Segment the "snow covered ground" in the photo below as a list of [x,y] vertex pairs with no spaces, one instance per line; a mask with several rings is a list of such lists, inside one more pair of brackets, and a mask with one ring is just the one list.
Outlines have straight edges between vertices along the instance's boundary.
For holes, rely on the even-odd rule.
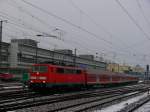
[[150,112],[150,102],[149,102],[145,104],[141,107],[135,111],[133,112]]
[[[127,100],[114,105],[106,107],[107,108],[103,108],[100,110],[93,111],[96,112],[116,112],[120,110],[126,106],[139,100],[142,98],[146,97],[147,95],[147,93],[145,93],[141,95]],[[145,112],[145,111],[135,111],[138,112]],[[149,101],[149,105],[150,106],[150,103]],[[146,111],[147,112],[150,112],[150,111]],[[150,109],[150,107],[149,106],[149,109]]]

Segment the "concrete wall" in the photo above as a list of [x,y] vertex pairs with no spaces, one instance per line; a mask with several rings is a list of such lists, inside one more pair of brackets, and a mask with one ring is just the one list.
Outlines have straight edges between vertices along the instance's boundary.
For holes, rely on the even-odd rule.
[[10,60],[9,64],[10,62],[10,67],[18,67],[18,55],[17,57],[18,53],[18,43],[14,42],[12,42],[10,46],[10,55],[9,60],[10,58],[9,62]]

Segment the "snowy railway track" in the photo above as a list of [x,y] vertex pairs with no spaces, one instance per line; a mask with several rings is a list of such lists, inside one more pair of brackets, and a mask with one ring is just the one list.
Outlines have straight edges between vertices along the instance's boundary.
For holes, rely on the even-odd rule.
[[[144,111],[145,112],[144,109],[145,107],[143,106],[146,106],[149,101],[150,103],[150,96],[148,92],[147,95],[145,95],[146,93],[143,95],[143,97],[136,101],[126,106],[119,111],[117,112],[134,112],[138,111],[139,112]],[[148,105],[148,107],[149,107],[149,106]]]
[[[67,108],[67,104],[68,105],[72,106],[76,104],[72,104],[73,103],[79,104],[80,103],[85,103],[85,101],[97,101],[103,99],[107,99],[118,95],[127,93],[137,91],[141,91],[141,87],[140,85],[136,86],[130,87],[125,87],[114,89],[107,89],[104,91],[105,90],[85,91],[75,93],[61,94],[55,95],[43,96],[31,98],[21,99],[12,100],[5,102],[1,104],[0,105],[0,111],[17,110],[19,109],[19,112],[24,108],[25,109],[34,108],[36,110],[38,106],[40,109],[43,108],[45,108],[41,106],[52,105],[48,107],[53,107],[50,109],[46,111],[48,111],[53,110],[51,111],[59,110],[59,108],[62,110],[62,108]],[[146,89],[147,87],[143,88],[142,89]],[[58,108],[54,108],[54,107],[58,107]],[[58,105],[60,106],[55,106]],[[66,105],[64,105],[65,103]],[[72,105],[70,105],[71,103]]]

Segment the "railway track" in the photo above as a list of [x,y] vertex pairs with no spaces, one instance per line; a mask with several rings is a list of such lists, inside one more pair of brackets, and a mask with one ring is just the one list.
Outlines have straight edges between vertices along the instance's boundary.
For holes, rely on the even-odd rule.
[[8,86],[21,86],[22,84],[23,83],[15,82],[17,83],[13,82],[15,83],[8,82],[4,82],[2,83],[1,81],[0,86],[1,87],[6,86],[10,87]]
[[22,89],[23,88],[23,84],[21,83],[0,83],[0,91],[9,90]]
[[[31,91],[26,88],[27,89],[22,89],[8,90],[0,91],[0,100],[7,99],[16,98],[21,97],[28,94],[31,95],[28,93],[35,93],[35,91]],[[102,91],[106,92],[108,89],[108,92],[114,90],[112,91],[117,91],[115,90],[119,91],[117,90],[122,91],[118,89],[122,87],[115,87],[117,88],[109,89],[111,88],[105,89],[107,88],[103,89],[93,90],[89,90],[88,92],[86,91],[82,91],[71,93],[69,94],[71,95],[80,94],[78,93],[83,94],[88,94],[92,92],[95,92],[93,94],[96,92],[104,92]],[[128,88],[129,90],[130,86],[126,86],[127,90]],[[132,88],[133,86],[136,87],[137,85],[133,85]],[[139,86],[144,86],[142,85],[138,85]]]
[[60,108],[56,110],[48,111],[49,112],[55,111],[66,112],[74,111],[75,112],[90,111],[93,109],[94,111],[94,108],[98,107],[102,107],[101,108],[106,106],[107,104],[107,106],[113,103],[114,102],[127,98],[129,98],[139,94],[143,92],[134,92],[130,94],[124,94],[114,95],[111,97],[107,97],[103,99],[99,98],[101,99],[96,99],[94,100],[81,103],[80,103],[73,105],[63,108]]
[[[35,93],[35,91],[31,91],[26,88],[27,89],[15,89],[11,90],[10,88],[10,90],[6,90],[0,91],[0,100],[14,99],[25,96],[30,95],[32,96],[32,93]],[[80,93],[81,94],[88,94],[92,92],[95,92],[93,94],[97,92],[104,92],[102,91],[106,92],[108,89],[108,92],[113,90],[116,91],[117,89],[117,92],[119,88],[122,88],[120,87],[115,87],[117,88],[109,89],[111,88],[105,89],[107,88],[103,89],[98,90],[100,89],[96,90],[89,90],[88,92],[86,91],[81,91],[72,93],[68,93],[71,95],[75,95]],[[135,87],[138,85],[133,85],[132,88],[134,86]],[[130,86],[125,86],[128,88],[130,88]],[[138,86],[140,86],[139,84]],[[141,86],[143,86],[142,84]]]
[[[150,105],[146,103],[150,102],[150,95],[148,94],[146,95],[140,99],[135,102],[132,103],[128,105],[119,111],[117,112],[136,112],[137,110],[137,112],[144,111],[143,109],[146,107],[145,105],[149,106],[147,105]],[[144,106],[145,106],[145,107],[144,108]],[[139,109],[140,110],[138,110],[138,109]]]
[[14,89],[16,90],[12,90],[0,91],[0,100],[9,99],[18,97],[22,97],[22,96],[33,92],[27,89]]
[[[63,94],[57,95],[53,95],[43,96],[35,97],[33,98],[31,94],[30,97],[26,97],[25,99],[21,98],[16,99],[15,101],[11,99],[12,100],[7,100],[7,102],[3,101],[0,105],[0,111],[17,110],[17,109],[28,108],[34,108],[38,106],[38,107],[46,105],[50,105],[47,107],[53,107],[46,111],[58,111],[64,109],[71,108],[67,106],[72,106],[84,104],[88,101],[95,101],[95,102],[99,100],[106,99],[118,96],[118,95],[122,95],[126,93],[137,92],[148,88],[148,86],[145,86],[145,87],[141,89],[141,85],[136,86],[136,85],[132,87],[130,87],[130,86],[122,88],[121,87],[119,88],[114,89],[98,90],[92,91],[92,90],[87,92],[87,91],[80,92],[76,93]],[[59,109],[58,106],[53,106],[55,105],[61,105],[63,106],[59,106]],[[66,104],[68,105],[63,105]],[[21,111],[20,109],[19,112]],[[70,105],[71,103],[72,105]],[[73,101],[73,104],[72,103]]]
[[16,101],[30,99],[28,98],[40,97],[41,95],[35,92],[30,91],[26,92],[28,91],[25,92],[20,94],[14,94],[7,97],[4,97],[0,98],[0,104],[3,104],[8,102],[12,102]]

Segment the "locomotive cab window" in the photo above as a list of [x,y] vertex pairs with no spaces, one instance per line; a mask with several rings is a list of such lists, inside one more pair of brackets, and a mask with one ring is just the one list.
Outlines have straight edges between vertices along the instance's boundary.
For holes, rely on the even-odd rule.
[[32,72],[37,72],[44,73],[48,71],[48,67],[46,66],[33,66],[32,68]]
[[56,70],[57,73],[66,74],[81,74],[81,70],[70,69],[58,68]]
[[72,69],[65,69],[65,73],[68,74],[74,74],[76,72]]
[[57,73],[62,73],[63,74],[64,73],[64,69],[62,68],[57,68],[56,72],[57,70]]
[[68,74],[81,74],[81,70],[69,69],[65,69],[65,73]]
[[40,66],[40,72],[47,72],[48,71],[48,67],[46,66]]
[[32,72],[38,72],[39,70],[39,66],[33,66],[32,68]]

